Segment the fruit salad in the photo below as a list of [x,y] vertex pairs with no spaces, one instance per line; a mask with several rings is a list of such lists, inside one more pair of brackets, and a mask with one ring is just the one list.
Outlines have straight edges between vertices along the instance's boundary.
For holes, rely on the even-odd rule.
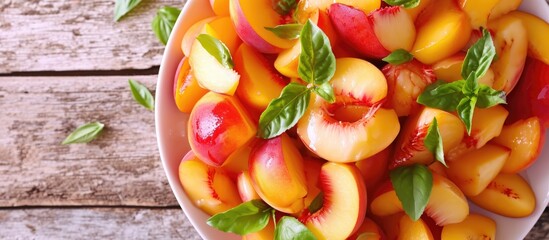
[[188,114],[187,137],[191,150],[184,156],[179,166],[180,183],[193,204],[211,217],[206,222],[213,228],[238,235],[246,239],[495,239],[497,223],[489,217],[470,211],[470,203],[501,216],[516,218],[528,217],[536,208],[536,198],[530,185],[520,173],[533,164],[544,146],[545,130],[549,125],[549,24],[538,17],[518,10],[521,0],[364,0],[209,0],[214,16],[197,21],[186,32],[181,42],[182,57],[174,79],[173,96],[177,109]]

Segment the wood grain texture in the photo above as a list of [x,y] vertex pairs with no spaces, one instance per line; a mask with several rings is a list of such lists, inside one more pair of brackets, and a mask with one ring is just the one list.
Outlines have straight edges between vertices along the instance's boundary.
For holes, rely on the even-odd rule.
[[65,208],[47,208],[45,209],[28,209],[4,211],[0,209],[0,224],[3,228],[0,232],[0,239],[174,239],[197,240],[201,239],[180,209],[154,209],[132,208],[83,208],[79,209]]
[[[160,163],[155,135],[154,114],[136,103],[131,96],[126,76],[100,77],[0,77],[0,177],[0,207],[19,206],[67,206],[98,205],[109,206],[120,205],[143,206],[177,206]],[[91,143],[64,146],[59,143],[71,132],[79,126],[89,121],[102,121],[106,126],[102,135]],[[134,76],[130,78],[144,83],[150,90],[155,88],[156,76]]]
[[130,13],[118,22],[114,22],[113,18],[114,0],[68,0],[64,1],[52,0],[1,0],[0,5],[0,73],[46,71],[145,69],[159,65],[164,48],[155,37],[150,24],[157,10],[161,7],[167,5],[178,7],[182,7],[186,0],[166,0],[144,1]]

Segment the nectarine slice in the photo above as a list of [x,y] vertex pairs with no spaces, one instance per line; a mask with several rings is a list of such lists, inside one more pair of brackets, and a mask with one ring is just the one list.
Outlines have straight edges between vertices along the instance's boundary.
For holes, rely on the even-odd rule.
[[441,239],[446,240],[481,239],[496,239],[496,222],[490,218],[476,213],[471,213],[465,220],[459,223],[451,224],[444,226],[442,230]]
[[178,109],[182,112],[186,113],[190,113],[192,109],[198,100],[209,91],[200,87],[193,73],[190,68],[188,58],[184,57],[181,61],[176,72],[174,87],[174,96],[176,105]]
[[528,55],[539,60],[543,61],[544,63],[549,65],[549,47],[547,44],[547,39],[549,39],[549,23],[546,22],[538,17],[525,12],[517,11],[512,11],[509,15],[520,19],[526,28],[528,44]]

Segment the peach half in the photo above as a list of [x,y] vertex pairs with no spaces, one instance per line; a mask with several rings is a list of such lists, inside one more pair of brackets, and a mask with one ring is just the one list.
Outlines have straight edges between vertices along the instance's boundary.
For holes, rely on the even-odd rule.
[[[337,101],[331,105],[319,96],[313,97],[309,107],[297,125],[297,132],[305,146],[320,157],[332,162],[355,162],[369,157],[381,151],[391,144],[398,134],[399,128],[398,118],[394,110],[379,108],[379,102],[386,96],[387,86],[384,75],[373,65],[364,60],[351,58],[336,59],[336,72],[331,81]],[[367,110],[351,118],[344,118],[337,113],[344,109],[353,107],[354,105]]]
[[209,165],[217,167],[222,166],[229,156],[242,147],[255,136],[257,129],[255,123],[251,121],[250,117],[236,97],[209,92],[198,101],[191,112],[189,119],[187,130],[188,139],[191,148],[198,158]]
[[300,219],[318,239],[345,239],[355,232],[362,224],[365,217],[367,199],[366,188],[359,171],[355,166],[346,164],[329,162],[323,165],[319,176],[319,181],[320,187],[323,193],[323,205],[318,211],[311,213],[306,210]]
[[[452,82],[457,81],[463,79],[461,75],[461,71],[462,67],[466,54],[463,52],[458,52],[452,56],[442,60],[432,65],[432,68],[435,74],[437,79],[440,79],[446,82]],[[483,84],[491,87],[493,86],[494,78],[494,73],[492,69],[488,68],[487,72],[480,78],[478,80],[479,84]]]

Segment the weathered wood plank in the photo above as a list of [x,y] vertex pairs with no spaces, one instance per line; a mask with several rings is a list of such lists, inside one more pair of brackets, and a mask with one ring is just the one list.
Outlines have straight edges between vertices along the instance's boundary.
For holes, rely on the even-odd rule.
[[[0,150],[0,206],[19,206],[120,205],[145,206],[176,206],[177,203],[171,192],[160,162],[155,137],[154,114],[139,105],[132,99],[127,82],[128,77],[122,76],[116,77],[0,77]],[[84,123],[97,120],[105,123],[106,127],[102,136],[88,144],[62,146],[60,142],[73,130]],[[137,80],[154,89],[157,76],[134,76],[130,78]]]
[[151,209],[129,208],[93,208],[79,209],[48,208],[44,209],[0,210],[0,225],[2,229],[0,233],[0,239],[174,239],[197,240],[201,239],[180,209]]
[[182,7],[185,0],[166,0],[144,1],[132,12],[118,23],[113,21],[114,0],[70,0],[65,1],[49,0],[32,1],[2,0],[0,4],[0,73],[43,71],[94,70],[145,69],[159,65],[164,47],[159,43],[151,29],[150,24],[158,8],[167,5]]

